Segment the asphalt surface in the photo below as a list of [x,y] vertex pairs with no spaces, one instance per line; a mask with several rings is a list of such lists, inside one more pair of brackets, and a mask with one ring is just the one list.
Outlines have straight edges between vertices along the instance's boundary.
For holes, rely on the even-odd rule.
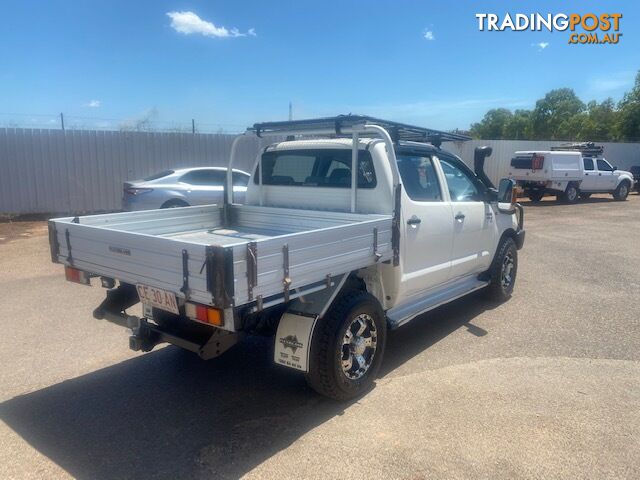
[[456,301],[418,319],[390,335],[382,375],[372,391],[356,402],[342,405],[315,395],[298,373],[272,365],[269,339],[249,339],[219,358],[207,362],[171,346],[144,355],[129,351],[125,329],[91,318],[92,309],[101,301],[105,291],[64,282],[61,266],[50,263],[45,223],[0,224],[0,323],[0,478],[214,478],[407,478],[640,478],[640,196],[635,194],[622,203],[603,198],[568,206],[547,202],[526,206],[527,239],[521,252],[516,291],[511,301],[498,306],[486,303],[477,295]]

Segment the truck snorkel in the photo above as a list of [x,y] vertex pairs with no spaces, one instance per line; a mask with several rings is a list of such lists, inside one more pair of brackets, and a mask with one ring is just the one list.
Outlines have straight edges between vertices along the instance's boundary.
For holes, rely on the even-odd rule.
[[488,189],[495,189],[495,187],[484,171],[484,164],[486,157],[491,156],[492,152],[492,148],[488,146],[482,146],[480,147],[476,147],[474,151],[474,170],[477,176]]

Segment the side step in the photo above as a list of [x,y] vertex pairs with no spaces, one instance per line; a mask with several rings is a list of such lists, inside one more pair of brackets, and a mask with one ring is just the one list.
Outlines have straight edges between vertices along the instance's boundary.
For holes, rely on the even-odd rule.
[[415,300],[411,300],[403,304],[392,308],[387,311],[387,316],[390,328],[395,329],[408,322],[417,316],[428,311],[466,295],[476,290],[486,287],[490,283],[487,281],[480,280],[475,276],[462,279],[448,284],[442,287],[437,290]]

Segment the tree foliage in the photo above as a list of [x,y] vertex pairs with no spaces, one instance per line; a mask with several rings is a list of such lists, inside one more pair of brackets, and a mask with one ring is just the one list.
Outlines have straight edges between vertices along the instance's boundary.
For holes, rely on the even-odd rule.
[[569,88],[553,89],[537,102],[533,110],[517,110],[513,112],[504,108],[490,109],[481,121],[471,126],[471,132],[474,137],[482,139],[551,140],[586,141],[640,141],[640,71],[636,77],[634,87],[623,96],[622,100],[616,104],[613,99],[609,98],[601,102],[591,101],[586,104]]

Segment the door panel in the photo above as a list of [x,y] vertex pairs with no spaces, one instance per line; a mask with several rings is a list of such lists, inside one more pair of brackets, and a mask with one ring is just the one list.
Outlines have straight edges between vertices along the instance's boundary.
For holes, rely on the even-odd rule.
[[489,204],[479,200],[482,193],[472,173],[463,165],[458,160],[446,158],[439,158],[450,196],[454,226],[451,277],[457,278],[486,270],[491,262],[490,253],[495,242],[496,231],[494,213]]
[[597,185],[598,173],[595,168],[595,163],[592,158],[585,157],[583,160],[584,171],[585,171],[584,177],[580,185],[580,191],[596,191],[598,187]]
[[489,268],[491,261],[490,248],[493,243],[494,227],[494,215],[490,205],[480,202],[452,202],[452,207],[454,218],[454,237],[452,265],[452,279],[483,271]]
[[429,155],[418,152],[402,153],[396,152],[402,184],[401,250],[402,276],[400,286],[400,296],[405,298],[447,282],[450,278],[452,245],[453,241],[453,227],[451,205],[443,197],[441,184],[432,159]]
[[598,190],[605,191],[612,191],[616,188],[617,178],[613,173],[613,169],[607,161],[603,159],[597,159],[598,176],[597,183]]

